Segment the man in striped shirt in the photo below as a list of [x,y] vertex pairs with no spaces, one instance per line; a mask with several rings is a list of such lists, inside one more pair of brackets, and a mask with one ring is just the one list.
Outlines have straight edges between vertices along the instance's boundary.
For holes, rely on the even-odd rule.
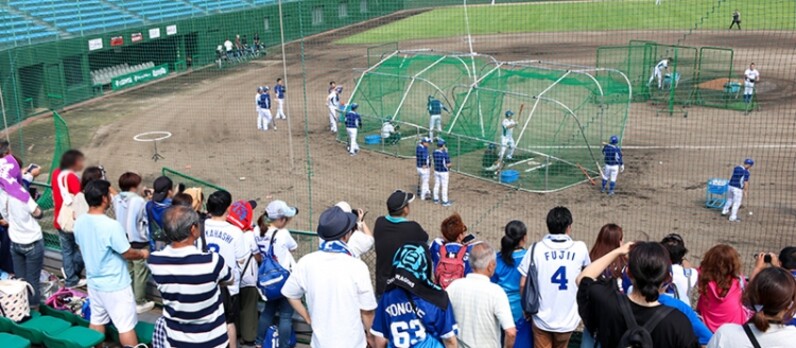
[[232,272],[217,252],[203,252],[196,248],[195,243],[200,237],[201,232],[199,228],[200,219],[197,213],[189,207],[175,206],[167,210],[163,218],[165,235],[171,242],[165,249],[152,253],[148,260],[149,267],[163,299],[166,331],[169,346],[182,348],[201,347],[226,347],[230,341],[227,334],[227,327],[219,287],[233,281]]

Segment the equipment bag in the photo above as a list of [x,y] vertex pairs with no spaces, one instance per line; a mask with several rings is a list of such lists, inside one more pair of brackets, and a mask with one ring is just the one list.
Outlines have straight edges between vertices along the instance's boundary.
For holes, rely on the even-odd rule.
[[288,341],[288,347],[279,347],[279,337],[278,328],[276,325],[272,325],[267,329],[264,337],[262,343],[262,348],[294,348],[297,344],[297,339],[294,331],[291,331],[291,335]]
[[533,243],[530,254],[530,263],[529,268],[527,271],[521,303],[524,312],[529,315],[533,315],[539,312],[540,300],[538,277],[538,270],[536,266],[534,258],[535,248],[537,243]]
[[462,244],[459,251],[455,255],[455,257],[450,257],[447,248],[447,244],[441,246],[440,251],[440,259],[435,270],[435,283],[445,290],[453,281],[464,277],[465,273],[465,266],[464,262],[467,252],[467,246]]
[[618,299],[619,306],[625,321],[627,329],[620,339],[619,343],[619,347],[645,348],[653,348],[653,342],[651,337],[651,333],[660,322],[675,309],[665,306],[659,306],[655,314],[643,326],[639,326],[632,312],[629,299],[623,294],[616,292]]
[[258,273],[257,287],[265,301],[279,299],[283,297],[281,290],[291,273],[281,265],[279,263],[274,253],[275,234],[279,231],[275,230],[272,235],[268,252],[264,256],[262,263],[259,268]]
[[33,291],[33,287],[27,282],[16,279],[7,279],[0,281],[0,315],[16,322],[18,322],[31,315],[28,300],[28,291]]
[[87,299],[87,294],[81,291],[70,289],[65,287],[60,289],[48,298],[45,302],[46,305],[57,310],[68,311],[81,316],[82,312],[83,306]]

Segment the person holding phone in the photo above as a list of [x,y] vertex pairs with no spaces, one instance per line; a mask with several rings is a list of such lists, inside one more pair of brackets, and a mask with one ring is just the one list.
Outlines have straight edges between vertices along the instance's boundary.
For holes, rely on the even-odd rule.
[[373,233],[367,224],[364,219],[368,212],[361,209],[352,209],[351,205],[344,201],[336,203],[335,205],[347,213],[352,213],[356,214],[358,218],[357,223],[357,227],[349,240],[348,245],[354,257],[359,258],[373,248],[375,240],[374,241]]

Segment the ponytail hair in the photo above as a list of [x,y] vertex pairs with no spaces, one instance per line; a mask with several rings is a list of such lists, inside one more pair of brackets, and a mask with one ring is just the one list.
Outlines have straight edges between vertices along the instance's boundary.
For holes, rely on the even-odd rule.
[[268,230],[269,226],[269,220],[266,213],[264,213],[258,218],[257,223],[257,225],[260,231],[260,234],[259,232],[261,238],[264,237]]
[[745,290],[743,297],[744,305],[755,310],[754,316],[749,320],[756,328],[762,332],[766,332],[770,327],[772,323],[780,323],[788,321],[793,318],[796,311],[796,280],[788,271],[778,267],[769,267],[759,272],[752,280]]
[[647,302],[653,302],[658,300],[660,289],[664,283],[670,280],[671,276],[670,274],[671,262],[668,252],[660,243],[650,242],[637,242],[632,247],[629,254],[628,267],[634,290],[643,296]]
[[508,265],[515,266],[514,260],[512,256],[514,249],[515,251],[527,234],[527,227],[522,221],[514,220],[508,223],[505,227],[505,233],[501,240],[500,258]]

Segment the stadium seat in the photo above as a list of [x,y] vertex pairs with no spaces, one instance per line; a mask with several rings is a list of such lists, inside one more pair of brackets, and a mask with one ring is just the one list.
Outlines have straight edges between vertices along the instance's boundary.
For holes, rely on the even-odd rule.
[[31,347],[31,342],[28,340],[22,337],[7,333],[0,333],[0,342],[2,342],[4,348],[27,348]]
[[55,334],[51,334],[45,333],[43,343],[48,348],[90,348],[104,341],[105,337],[102,333],[88,328],[78,326],[74,326],[68,328],[65,330]]
[[54,317],[46,316],[37,316],[18,324],[12,322],[12,327],[11,331],[16,335],[23,337],[29,340],[34,344],[42,344],[45,334],[57,334],[65,330],[71,326],[71,323]]

